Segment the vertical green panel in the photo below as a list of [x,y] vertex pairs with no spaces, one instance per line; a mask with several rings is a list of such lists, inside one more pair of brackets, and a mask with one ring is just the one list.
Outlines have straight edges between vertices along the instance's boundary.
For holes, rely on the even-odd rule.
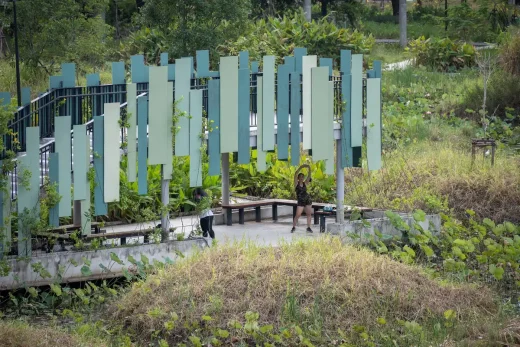
[[275,124],[275,56],[263,56],[263,103],[262,136],[262,149],[265,151],[269,151],[274,150],[275,144],[274,128]]
[[55,117],[55,152],[58,153],[60,158],[59,163],[59,177],[60,181],[58,193],[61,197],[59,204],[59,217],[70,217],[72,205],[71,188],[72,184],[71,169],[71,116],[62,116],[60,117]]
[[372,78],[367,80],[367,157],[369,170],[377,170],[381,168],[381,79],[377,78]]
[[[91,199],[90,184],[87,174],[84,178],[86,189],[86,194],[87,198],[82,200],[81,200],[80,204],[81,208],[81,228],[83,237],[91,234],[91,213],[90,209],[91,205]],[[88,136],[85,136],[84,141],[84,146],[88,149],[90,145],[90,140]],[[88,154],[84,159],[84,164],[88,167],[90,164],[90,157]]]
[[266,153],[263,149],[262,142],[262,138],[261,133],[262,135],[263,115],[263,78],[259,76],[257,79],[257,171],[262,172],[266,171],[267,167],[266,162]]
[[10,104],[11,102],[11,94],[8,92],[0,92],[0,106],[5,106]]
[[[183,113],[187,116],[179,117],[176,125],[175,144],[175,156],[185,156],[189,155],[189,95],[191,83],[191,59],[188,58],[176,59],[175,74],[175,100],[179,113]],[[153,116],[150,108],[150,118]],[[152,101],[150,98],[150,107],[152,106]]]
[[353,55],[352,54],[351,83],[351,147],[358,147],[362,146],[362,122],[363,100],[363,78],[362,74],[363,60],[363,54],[357,54]]
[[86,125],[74,125],[73,154],[73,167],[74,189],[74,200],[83,200],[87,199],[86,179],[87,173],[86,157],[89,156],[89,152],[86,146]]
[[341,139],[342,147],[342,160],[341,164],[343,168],[349,167],[353,167],[353,154],[351,144],[351,51],[347,50],[342,50],[340,64],[342,74],[341,91],[342,101],[344,105],[344,109],[342,117]]
[[258,61],[253,61],[251,64],[251,72],[254,73],[258,73],[259,71],[259,65]]
[[330,81],[328,83],[328,96],[327,101],[328,103],[327,112],[324,112],[324,118],[323,122],[326,123],[325,128],[325,135],[322,137],[326,147],[326,156],[325,170],[328,175],[334,175],[334,171],[335,155],[334,146],[335,142],[334,135],[334,82]]
[[312,80],[311,69],[317,66],[317,56],[305,56],[301,59],[303,60],[302,75],[302,111],[303,115],[302,119],[303,125],[303,149],[307,150],[311,149],[311,141],[312,115],[311,98]]
[[112,62],[112,84],[125,84],[125,75],[126,75],[124,62]]
[[301,97],[300,93],[301,89],[300,84],[300,73],[296,72],[290,73],[291,83],[291,113],[290,117],[291,121],[291,164],[295,166],[299,165],[300,159],[300,120],[299,122],[300,114]]
[[209,126],[208,141],[209,165],[208,176],[215,176],[220,175],[220,159],[221,155],[220,150],[220,80],[213,79],[208,82],[208,116]]
[[168,53],[161,53],[160,56],[160,65],[163,66],[167,66],[168,64]]
[[131,56],[131,77],[132,83],[141,83],[148,82],[148,76],[144,62],[144,58],[143,55],[134,55],[136,56]]
[[375,78],[375,76],[376,74],[374,70],[367,70],[366,72],[367,78]]
[[95,176],[95,181],[94,200],[95,208],[94,212],[96,216],[105,215],[108,213],[107,205],[104,201],[104,196],[103,192],[104,186],[104,118],[101,116],[94,116],[93,133],[93,150],[95,154],[93,161]]
[[163,179],[171,180],[173,172],[173,136],[172,132],[173,122],[172,114],[173,110],[174,95],[173,82],[167,82],[167,86],[166,91],[167,95],[166,102],[167,111],[166,118],[166,125],[167,137],[166,146],[164,149],[165,163],[163,167]]
[[100,80],[99,73],[94,73],[92,74],[87,74],[86,77],[86,83],[87,87],[98,86],[100,85]]
[[329,69],[329,76],[332,76],[333,72],[333,62],[332,58],[320,58],[319,62],[319,66],[322,67],[328,67]]
[[63,63],[61,66],[62,74],[63,88],[71,88],[75,87],[76,71],[75,64],[73,63]]
[[300,74],[302,74],[303,68],[303,63],[302,58],[307,55],[307,49],[305,48],[296,48],[294,49],[295,63],[295,71]]
[[167,128],[167,121],[169,105],[168,106],[167,75],[167,67],[161,67],[153,66],[149,68],[150,75],[149,92],[149,119],[148,123],[149,127],[149,151],[148,164],[152,165],[167,164],[170,157],[167,153],[167,148],[172,148],[168,143],[168,132],[172,130]]
[[286,65],[289,70],[289,72],[291,72],[295,71],[295,57],[290,56],[288,57],[284,57],[284,65]]
[[221,147],[221,153],[232,153],[238,151],[238,57],[234,56],[230,57],[220,57],[220,82],[221,86],[220,103]]
[[138,185],[138,189],[139,195],[146,195],[148,191],[147,188],[147,166],[148,136],[147,132],[148,120],[148,96],[137,98],[138,116]]
[[190,187],[198,187],[202,186],[202,172],[201,153],[202,141],[201,137],[202,127],[202,90],[194,90],[190,92],[190,150]]
[[249,130],[250,124],[250,73],[249,68],[239,69],[238,84],[238,159],[237,164],[249,164],[250,160],[250,134]]
[[287,160],[289,155],[288,151],[289,139],[289,80],[290,66],[284,65],[278,66],[277,83],[277,138],[278,160]]
[[128,155],[127,174],[127,178],[129,182],[136,182],[137,176],[137,130],[137,85],[134,83],[130,84],[127,84],[127,121],[128,125],[127,134],[127,145]]
[[119,103],[106,103],[104,106],[105,113],[104,114],[104,201],[107,203],[119,201],[119,193],[120,177],[119,173],[120,169],[120,152],[119,148],[120,130],[119,122],[120,116],[120,107]]
[[49,88],[51,89],[55,89],[62,88],[63,77],[61,76],[50,76],[49,79]]
[[209,51],[207,50],[197,50],[196,53],[197,75],[198,78],[202,78],[209,77]]
[[3,237],[0,241],[0,259],[3,259],[4,253],[9,253],[9,247],[11,243],[12,238],[11,227],[11,184],[10,179],[6,184],[5,191],[0,191],[0,227],[1,233]]
[[313,160],[326,160],[328,157],[326,139],[330,138],[330,142],[334,139],[329,136],[333,129],[328,128],[329,89],[328,84],[329,80],[328,71],[328,67],[318,67],[311,70],[312,76],[312,90],[311,94],[312,102],[312,113],[313,115],[311,124],[312,138],[311,147],[312,145],[312,154]]
[[375,72],[375,78],[381,78],[382,76],[382,63],[380,60],[376,60],[374,61],[373,62],[373,69]]
[[249,71],[249,52],[247,51],[242,51],[240,52],[239,53],[239,69],[248,69]]
[[[27,220],[39,220],[40,167],[39,144],[39,127],[25,127],[27,141],[26,148],[26,155],[18,159],[18,193],[17,197],[18,205],[18,256],[22,257],[31,255],[31,228],[27,224]],[[22,181],[22,178],[28,178],[27,181]]]
[[29,87],[26,87],[21,89],[21,102],[22,106],[26,106],[30,104],[31,102],[31,92]]

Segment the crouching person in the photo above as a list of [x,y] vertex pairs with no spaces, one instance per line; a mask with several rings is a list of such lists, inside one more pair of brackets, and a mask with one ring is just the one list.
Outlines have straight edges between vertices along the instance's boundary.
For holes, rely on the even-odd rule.
[[214,218],[213,213],[211,209],[211,202],[206,192],[201,188],[196,188],[194,192],[194,198],[197,205],[197,211],[199,212],[200,224],[203,233],[203,237],[208,237],[208,235],[213,239],[215,239],[215,234],[212,227]]

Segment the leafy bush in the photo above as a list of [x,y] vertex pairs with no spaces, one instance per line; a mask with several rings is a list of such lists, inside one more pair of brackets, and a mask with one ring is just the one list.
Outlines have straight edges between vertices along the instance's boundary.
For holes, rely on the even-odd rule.
[[503,35],[499,50],[499,61],[500,65],[504,72],[508,73],[512,75],[520,76],[520,29],[511,30]]
[[450,72],[458,70],[465,67],[470,67],[474,65],[476,52],[474,47],[470,44],[464,43],[457,43],[447,38],[440,39],[438,38],[428,38],[422,37],[412,41],[407,49],[415,59],[415,64],[419,66],[425,66],[431,69],[444,72]]
[[278,18],[261,19],[252,24],[248,32],[235,41],[228,41],[218,48],[221,55],[238,55],[239,51],[248,50],[250,54],[251,59],[259,61],[266,55],[274,55],[279,59],[292,54],[295,47],[306,47],[309,53],[325,57],[329,57],[339,59],[340,49],[349,49],[356,53],[368,53],[376,41],[370,36],[366,36],[359,32],[337,27],[325,17],[317,21],[307,22],[302,11],[289,15]]

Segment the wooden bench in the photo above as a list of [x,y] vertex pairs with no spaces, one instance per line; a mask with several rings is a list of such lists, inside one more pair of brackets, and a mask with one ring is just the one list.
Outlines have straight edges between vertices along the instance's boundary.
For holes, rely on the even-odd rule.
[[[57,227],[52,229],[48,229],[47,231],[53,233],[57,233],[64,234],[73,231],[81,230],[83,226],[79,225],[72,224],[70,225],[65,225]],[[91,222],[91,231],[94,233],[99,233],[100,231],[100,223],[98,222]]]
[[103,239],[107,240],[108,239],[121,239],[121,245],[125,245],[127,238],[144,236],[144,243],[148,242],[150,234],[157,231],[156,229],[146,229],[137,231],[134,230],[130,231],[117,232],[109,233],[103,232],[89,235],[85,236],[85,240]]

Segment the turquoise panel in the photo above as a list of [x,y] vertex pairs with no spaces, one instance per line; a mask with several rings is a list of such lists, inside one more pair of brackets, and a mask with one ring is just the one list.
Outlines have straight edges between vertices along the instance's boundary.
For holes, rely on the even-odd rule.
[[100,78],[98,73],[93,73],[95,74],[87,74],[86,79],[86,83],[87,87],[95,86],[99,86],[100,84]]
[[381,146],[382,148],[381,139],[381,79],[377,78],[371,78],[367,80],[367,152],[368,170],[377,170],[381,168]]
[[147,186],[147,155],[148,147],[147,143],[148,105],[148,96],[137,98],[138,133],[138,139],[140,139],[138,142],[138,191],[139,195],[147,195],[148,191]]
[[107,204],[104,201],[103,189],[104,187],[104,118],[101,116],[94,116],[93,133],[93,146],[94,156],[93,163],[95,175],[94,202],[94,216],[100,216],[108,214]]
[[257,169],[259,172],[263,172],[267,170],[266,159],[266,153],[263,149],[262,140],[263,116],[263,77],[258,77],[257,82]]
[[172,113],[173,115],[174,93],[174,82],[167,82],[166,93],[167,93],[166,102],[167,107],[166,120],[166,125],[165,127],[167,136],[166,147],[164,150],[165,162],[162,172],[163,174],[163,179],[168,180],[172,180],[173,168],[173,133],[172,135],[173,122]]
[[375,78],[382,78],[382,63],[380,60],[377,60],[373,61],[373,69],[375,72]]
[[291,113],[290,117],[291,123],[291,165],[295,166],[299,165],[300,159],[300,120],[300,111],[301,99],[300,72],[294,72],[290,74],[291,86]]
[[351,144],[351,72],[350,74],[351,66],[351,51],[347,50],[342,50],[341,53],[340,64],[342,75],[341,89],[342,101],[344,108],[342,116],[341,141],[342,147],[342,159],[341,164],[343,168],[349,167],[353,167],[353,154]]
[[143,55],[134,55],[136,56],[131,56],[131,77],[132,83],[141,83],[148,82],[148,72],[146,68],[145,69],[144,59]]
[[89,152],[86,146],[87,142],[86,141],[87,137],[86,132],[86,125],[74,125],[73,152],[73,170],[74,192],[74,200],[83,200],[87,199],[87,191],[86,187],[87,177],[87,157]]
[[194,72],[195,74],[194,66],[194,62],[193,57],[189,56],[187,57],[181,57],[181,59],[186,59],[190,61],[190,78],[194,78]]
[[74,63],[63,63],[61,66],[63,82],[63,88],[70,88],[75,87],[76,72],[76,68]]
[[11,102],[11,94],[8,92],[0,92],[0,105],[3,106],[9,105]]
[[351,147],[358,147],[362,146],[362,122],[363,100],[363,78],[362,74],[363,62],[363,54],[352,55],[352,62],[351,97]]
[[72,202],[71,189],[72,184],[71,169],[72,166],[71,161],[71,116],[55,117],[55,152],[59,154],[59,175],[60,183],[58,192],[61,197],[59,204],[59,217],[70,217],[71,215]]
[[[50,153],[49,160],[49,182],[51,185],[55,185],[57,192],[59,189],[59,153]],[[59,206],[57,205],[49,209],[49,225],[52,227],[59,227]]]
[[[177,124],[173,125],[176,127],[175,142],[175,156],[185,156],[189,155],[189,104],[189,95],[191,83],[191,75],[190,71],[191,67],[191,59],[188,58],[176,59],[175,76],[175,100],[178,112],[186,114],[178,118]],[[152,101],[150,98],[150,106]]]
[[4,252],[8,252],[10,244],[12,240],[11,225],[11,203],[11,184],[6,184],[5,191],[0,191],[0,223],[1,233],[3,236],[0,242],[0,259],[3,259]]
[[[167,150],[171,148],[171,144],[168,144],[168,133],[172,129],[167,127],[168,123],[167,118],[171,116],[171,105],[168,105],[168,94],[167,67],[161,66],[150,66],[149,99],[149,107],[150,115],[148,123],[149,138],[148,139],[150,152],[148,158],[148,165],[155,165],[166,164],[172,160]],[[181,130],[179,134],[183,131]]]
[[168,64],[168,81],[175,81],[175,64]]
[[63,82],[62,84],[63,80],[62,76],[50,76],[49,80],[50,84],[50,86],[49,84],[50,89],[55,89],[62,88]]
[[376,74],[374,70],[368,70],[366,71],[367,77],[368,78],[374,78]]
[[313,160],[324,160],[328,158],[328,147],[326,144],[327,139],[333,142],[333,137],[331,136],[333,129],[328,127],[329,89],[328,83],[329,83],[328,67],[317,67],[311,69],[312,78],[311,105],[312,111],[311,130],[312,134],[311,136],[312,154]]
[[250,134],[249,130],[250,124],[250,73],[249,68],[240,68],[238,76],[238,159],[237,164],[249,164],[250,160]]
[[213,79],[208,82],[208,120],[209,124],[208,128],[208,141],[209,165],[208,176],[215,176],[220,175],[220,160],[221,156],[220,149],[220,80]]
[[296,71],[295,70],[295,57],[290,56],[288,57],[284,57],[284,65],[286,65],[290,72]]
[[257,61],[253,61],[251,64],[251,72],[254,73],[258,73],[259,71],[259,63]]
[[239,69],[248,69],[249,71],[249,52],[247,51],[242,51],[240,52],[239,53]]
[[262,136],[262,146],[264,151],[269,151],[274,150],[275,144],[274,128],[275,122],[275,118],[274,114],[275,110],[275,56],[263,56],[263,103]]
[[112,62],[112,84],[125,84],[125,76],[126,74],[124,62]]
[[334,175],[335,159],[335,154],[334,147],[335,149],[334,130],[334,82],[329,80],[328,85],[328,99],[327,97],[328,106],[327,111],[324,115],[323,121],[325,124],[325,134],[323,138],[326,148],[325,168],[325,172],[329,175]]
[[202,131],[202,90],[194,90],[190,92],[190,150],[190,187],[198,187],[202,186],[202,164],[201,160],[202,154],[201,152],[202,148],[202,140],[200,135]]
[[196,53],[197,75],[198,78],[202,78],[209,77],[209,51],[207,50],[197,50]]
[[329,67],[329,76],[332,76],[333,72],[333,59],[331,58],[320,58],[319,62],[319,66],[322,67]]
[[[91,208],[90,210],[91,204],[91,200],[90,183],[87,175],[85,175],[86,196],[87,198],[80,201],[81,213],[81,231],[82,235],[91,235]],[[90,146],[90,138],[87,136],[85,136],[84,141],[85,148],[87,148],[87,154],[84,159],[84,165],[88,168],[90,164],[89,148]]]
[[127,177],[129,182],[136,182],[137,178],[137,99],[136,101],[137,93],[137,85],[133,83],[131,84],[127,84],[127,122],[128,126],[127,133],[127,156],[128,160],[127,169]]
[[233,153],[238,151],[238,57],[234,56],[235,57],[220,57],[220,74],[221,96],[220,108],[221,149],[221,153]]
[[311,137],[312,133],[312,119],[311,90],[312,88],[311,69],[317,66],[317,56],[305,56],[302,58],[303,62],[302,83],[302,109],[303,137],[302,142],[303,150],[308,150],[312,149],[311,143],[312,141]]
[[26,87],[21,89],[21,102],[22,106],[26,106],[30,104],[31,102],[31,92],[29,87]]
[[307,55],[307,49],[305,48],[296,48],[294,49],[295,65],[295,71],[301,74],[302,72],[303,65],[302,60],[303,56]]
[[161,53],[160,56],[160,65],[163,66],[167,66],[168,64],[168,53]]
[[291,70],[290,66],[284,65],[278,65],[277,84],[277,108],[276,112],[277,116],[277,138],[278,160],[288,160],[289,130],[289,74]]
[[120,169],[120,127],[119,123],[120,117],[120,103],[107,103],[103,105],[105,111],[104,116],[104,188],[103,192],[104,196],[104,201],[107,203],[119,201]]

